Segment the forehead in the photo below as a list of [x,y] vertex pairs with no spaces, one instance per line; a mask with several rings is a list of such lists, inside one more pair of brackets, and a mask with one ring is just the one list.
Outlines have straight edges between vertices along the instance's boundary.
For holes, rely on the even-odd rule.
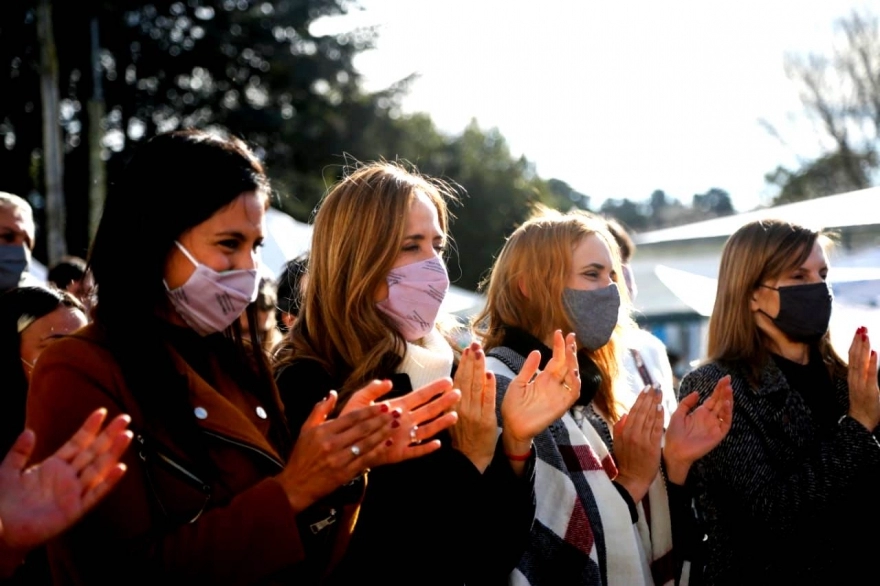
[[227,205],[216,212],[204,222],[193,229],[214,233],[219,232],[239,232],[243,234],[262,234],[265,217],[266,199],[254,192],[248,192],[239,196]]
[[574,246],[572,256],[573,264],[580,266],[596,263],[610,268],[612,264],[611,253],[610,249],[606,242],[596,234],[592,233],[585,236],[578,241]]
[[27,232],[31,224],[31,216],[23,211],[19,208],[8,205],[0,205],[0,229],[10,229],[23,232]]
[[406,219],[407,235],[431,231],[442,235],[442,232],[439,221],[439,213],[434,203],[426,194],[417,189],[410,203],[407,213]]

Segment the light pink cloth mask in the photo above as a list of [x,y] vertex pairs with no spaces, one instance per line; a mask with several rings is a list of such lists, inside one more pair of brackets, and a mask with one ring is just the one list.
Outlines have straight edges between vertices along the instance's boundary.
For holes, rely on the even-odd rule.
[[197,261],[179,242],[174,242],[180,250],[197,268],[184,284],[174,289],[168,289],[166,282],[167,295],[176,311],[193,330],[203,336],[225,330],[243,313],[248,304],[256,299],[258,291],[257,269],[242,269],[218,272]]
[[449,288],[449,280],[445,265],[439,258],[432,258],[400,267],[390,271],[387,277],[388,289],[388,298],[377,303],[377,308],[391,318],[397,329],[407,341],[413,342],[426,336],[434,326],[440,306]]

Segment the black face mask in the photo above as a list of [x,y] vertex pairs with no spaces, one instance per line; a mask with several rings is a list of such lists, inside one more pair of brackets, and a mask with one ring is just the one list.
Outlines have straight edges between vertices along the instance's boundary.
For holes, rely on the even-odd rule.
[[779,312],[775,318],[763,311],[759,310],[772,320],[776,327],[794,341],[807,342],[815,342],[827,332],[831,316],[833,295],[825,281],[817,283],[804,285],[787,286],[775,288],[764,285],[759,286],[778,291],[779,298]]

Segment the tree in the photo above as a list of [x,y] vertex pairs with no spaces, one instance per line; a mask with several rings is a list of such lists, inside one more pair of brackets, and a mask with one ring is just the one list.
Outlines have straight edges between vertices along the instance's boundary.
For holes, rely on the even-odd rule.
[[[766,181],[782,188],[776,204],[870,187],[880,164],[877,151],[880,146],[880,29],[877,16],[866,11],[854,11],[847,16],[836,21],[835,46],[830,54],[787,55],[785,59],[786,73],[797,86],[806,117],[814,126],[827,152],[814,161],[808,161],[795,171],[780,167],[766,175]],[[771,132],[778,135],[772,125],[765,122]]]
[[726,216],[734,213],[734,209],[729,195],[725,190],[717,188],[711,188],[704,194],[694,194],[692,204],[693,209],[704,214],[714,217]]

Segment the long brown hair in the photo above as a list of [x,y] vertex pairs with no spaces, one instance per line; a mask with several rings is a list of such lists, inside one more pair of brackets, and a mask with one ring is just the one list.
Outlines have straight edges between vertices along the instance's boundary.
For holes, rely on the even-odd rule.
[[[532,216],[509,237],[482,287],[487,293],[487,305],[472,323],[486,350],[503,345],[505,327],[517,327],[542,340],[558,328],[567,333],[574,330],[564,305],[563,294],[571,267],[573,250],[582,239],[589,235],[595,235],[605,243],[611,252],[614,278],[620,293],[622,306],[628,309],[631,303],[623,282],[619,248],[602,219],[582,211],[574,211],[564,214],[538,205]],[[630,319],[622,319],[618,324],[610,341],[595,352],[582,348],[602,371],[602,381],[594,400],[596,407],[613,422],[621,417],[621,405],[615,400],[614,386],[621,370],[618,348],[623,348],[620,338],[625,327],[633,327]]]
[[291,329],[279,354],[279,366],[303,358],[317,360],[337,379],[342,381],[339,404],[343,405],[351,393],[373,378],[384,378],[401,363],[405,350],[405,341],[387,317],[376,309],[376,291],[385,280],[401,249],[405,235],[407,213],[418,192],[426,195],[437,209],[441,232],[448,233],[448,213],[446,199],[455,197],[453,190],[442,181],[424,176],[397,163],[375,162],[357,167],[329,190],[316,214],[301,314]]
[[[719,271],[715,303],[709,323],[708,344],[708,361],[743,361],[749,364],[752,383],[757,384],[763,366],[769,355],[766,336],[756,325],[750,306],[750,300],[755,289],[763,282],[775,279],[803,264],[818,241],[827,251],[833,243],[829,234],[779,220],[760,220],[746,224],[730,236],[723,249]],[[819,340],[819,350],[832,375],[846,377],[846,365],[831,346],[829,331]]]

